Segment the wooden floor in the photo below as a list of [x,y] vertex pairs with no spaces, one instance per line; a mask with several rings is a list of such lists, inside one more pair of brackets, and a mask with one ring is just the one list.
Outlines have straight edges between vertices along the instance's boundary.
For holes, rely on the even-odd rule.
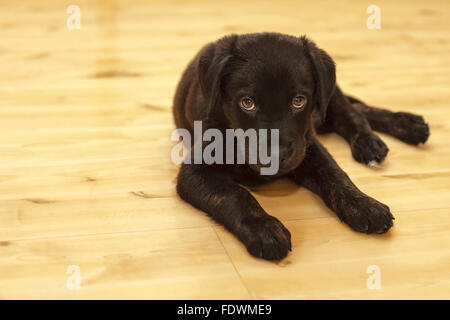
[[[368,2],[342,1],[282,1],[260,0],[252,2],[229,0],[220,5],[215,1],[87,1],[1,1],[0,24],[0,299],[29,298],[136,298],[337,299],[450,298],[450,1],[375,1],[381,8],[381,30],[368,30],[366,26]],[[372,104],[422,114],[431,125],[431,137],[427,144],[417,149],[382,134],[391,151],[380,170],[369,169],[355,162],[346,143],[335,135],[322,136],[321,140],[362,190],[390,206],[396,217],[394,229],[386,235],[372,236],[355,233],[338,221],[317,197],[285,180],[259,188],[253,193],[267,211],[281,220],[292,232],[293,251],[283,262],[276,264],[252,258],[232,235],[177,197],[174,183],[178,168],[170,160],[172,130],[171,103],[177,81],[187,63],[202,45],[228,33],[245,33],[259,31],[274,31],[298,35],[307,34],[334,57],[337,63],[339,83],[344,90]],[[81,7],[81,30],[68,30],[66,7],[74,2]],[[377,265],[381,273],[381,290],[367,289],[367,267]],[[74,274],[70,274],[70,266],[80,267],[81,288],[70,290]]]

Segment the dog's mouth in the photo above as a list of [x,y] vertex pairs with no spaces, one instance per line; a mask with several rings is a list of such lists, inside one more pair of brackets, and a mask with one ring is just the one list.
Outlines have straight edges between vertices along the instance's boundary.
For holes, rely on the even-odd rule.
[[262,174],[262,169],[266,169],[269,167],[268,166],[253,164],[250,165],[250,167],[253,171],[261,175],[265,175],[278,178],[283,176],[295,169],[295,167],[289,168],[279,168],[278,170],[274,170],[273,173],[274,174]]
[[250,168],[261,175],[266,175],[274,177],[280,177],[286,175],[294,170],[300,165],[303,160],[305,156],[305,152],[298,151],[293,154],[290,158],[281,160],[277,159],[279,163],[270,162],[267,164],[258,163],[254,164],[249,164]]

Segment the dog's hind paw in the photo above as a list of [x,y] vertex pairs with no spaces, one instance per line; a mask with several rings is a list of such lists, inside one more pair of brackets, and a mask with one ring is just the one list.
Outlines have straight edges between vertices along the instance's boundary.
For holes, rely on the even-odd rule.
[[359,135],[352,141],[350,145],[352,153],[354,159],[359,162],[367,165],[371,167],[379,167],[379,164],[383,161],[387,154],[389,150],[385,143],[376,135],[372,133]]
[[404,142],[413,145],[417,145],[421,143],[425,143],[429,136],[429,129],[428,124],[426,124],[422,116],[416,115],[411,113],[403,112],[395,112],[392,122],[388,122],[392,125],[390,129],[392,135]]
[[369,161],[368,165],[370,168],[374,168],[378,169],[382,167],[380,165],[377,161],[373,160],[371,161]]

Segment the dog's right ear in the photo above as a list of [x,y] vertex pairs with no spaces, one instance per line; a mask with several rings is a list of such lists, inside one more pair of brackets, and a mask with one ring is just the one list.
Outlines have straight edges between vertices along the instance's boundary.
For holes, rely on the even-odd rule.
[[227,72],[227,67],[229,64],[232,56],[231,51],[237,36],[232,34],[221,39],[204,47],[199,53],[197,66],[198,78],[202,92],[207,102],[207,119],[214,119],[216,114],[220,109],[223,101],[222,98],[223,97],[221,83],[222,79]]

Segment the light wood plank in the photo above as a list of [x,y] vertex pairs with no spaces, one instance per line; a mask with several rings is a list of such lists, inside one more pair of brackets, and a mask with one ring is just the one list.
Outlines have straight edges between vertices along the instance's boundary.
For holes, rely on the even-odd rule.
[[[293,244],[293,252],[282,262],[275,264],[250,257],[244,247],[231,235],[220,227],[216,227],[218,233],[246,285],[255,298],[268,299],[393,299],[401,297],[405,299],[438,299],[447,297],[450,287],[450,271],[448,267],[450,260],[450,209],[442,209],[398,214],[394,227],[389,234],[368,236],[354,232],[335,218],[327,218],[311,220],[298,220],[286,223],[292,234]],[[373,264],[379,266],[381,273],[381,289],[369,290],[365,284],[369,276],[366,269]]]
[[[115,233],[111,234],[80,237],[64,237],[35,240],[9,241],[0,242],[0,289],[0,298],[17,299],[94,299],[98,298],[119,299],[170,299],[176,297],[180,299],[192,299],[199,298],[222,299],[231,296],[242,299],[250,298],[216,234],[210,227],[154,232]],[[70,265],[80,267],[80,289],[69,289],[66,283],[73,283],[69,278],[74,273],[67,271]]]

